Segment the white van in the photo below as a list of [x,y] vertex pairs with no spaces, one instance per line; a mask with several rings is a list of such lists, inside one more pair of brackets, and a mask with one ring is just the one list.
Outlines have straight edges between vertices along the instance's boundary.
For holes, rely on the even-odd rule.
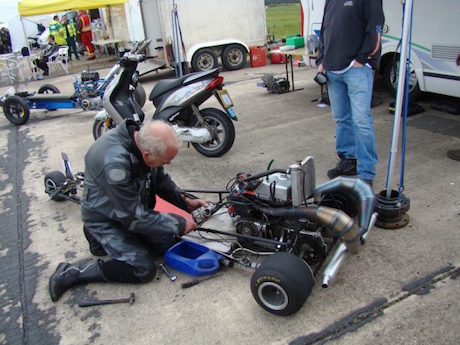
[[[411,97],[416,98],[420,92],[431,92],[460,98],[460,66],[456,66],[456,60],[460,52],[460,0],[444,0],[440,2],[429,0],[415,0],[413,4],[412,36],[410,90]],[[399,0],[383,0],[385,19],[384,34],[382,38],[382,56],[379,73],[384,77],[386,85],[394,92],[397,85],[396,75],[398,71],[397,66],[399,62],[399,50],[398,45],[401,39],[402,25],[402,7]],[[304,13],[305,33],[306,40],[311,35],[318,35],[321,28],[325,0],[301,0]]]

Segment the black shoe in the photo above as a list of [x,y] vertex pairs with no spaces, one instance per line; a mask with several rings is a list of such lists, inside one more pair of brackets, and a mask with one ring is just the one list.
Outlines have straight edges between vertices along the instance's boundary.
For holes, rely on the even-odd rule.
[[450,159],[460,161],[460,149],[456,150],[451,150],[447,151],[447,155]]
[[101,266],[101,261],[91,261],[81,265],[74,265],[64,262],[63,262],[58,265],[56,270],[49,280],[49,291],[51,299],[55,302],[69,289],[80,284],[92,282],[102,282],[106,281],[102,273]]
[[339,176],[350,176],[357,175],[357,171],[356,168],[357,164],[356,159],[346,158],[339,154],[340,159],[335,168],[328,170],[327,175],[330,179],[333,179]]
[[89,249],[91,253],[95,256],[106,256],[107,254],[103,247],[102,246],[88,231],[85,226],[83,226],[84,234],[89,244]]

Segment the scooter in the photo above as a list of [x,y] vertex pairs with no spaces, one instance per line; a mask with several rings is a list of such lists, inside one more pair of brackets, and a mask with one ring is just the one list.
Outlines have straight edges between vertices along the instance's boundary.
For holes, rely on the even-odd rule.
[[[149,99],[155,105],[156,109],[152,120],[162,120],[170,123],[181,140],[190,143],[200,153],[208,157],[219,157],[229,151],[233,144],[235,137],[235,130],[232,120],[238,121],[233,109],[233,103],[228,93],[223,87],[223,77],[219,76],[220,68],[207,71],[189,74],[177,79],[159,81],[150,93]],[[130,54],[123,58],[122,67],[123,71],[112,81],[105,93],[103,103],[105,111],[101,111],[96,115],[93,127],[93,135],[95,140],[126,118],[143,117],[143,113],[138,111],[133,101],[129,98],[128,91],[134,79],[137,81],[136,71],[137,63],[143,59],[135,54]],[[200,110],[199,106],[214,95],[226,112],[213,108],[207,108]]]
[[[46,84],[41,86],[37,93],[25,91],[19,92],[13,87],[9,89],[5,95],[0,98],[0,104],[7,119],[12,123],[16,125],[23,125],[30,119],[30,109],[45,109],[50,110],[80,108],[84,110],[97,110],[102,108],[102,97],[107,87],[113,79],[120,71],[121,67],[118,61],[104,79],[100,79],[98,72],[82,72],[80,80],[75,75],[73,80],[74,93],[63,94],[54,84]],[[141,107],[145,104],[146,96],[145,91],[141,84],[137,84],[136,90],[133,94],[137,102]],[[129,53],[140,52],[141,44],[135,44]]]

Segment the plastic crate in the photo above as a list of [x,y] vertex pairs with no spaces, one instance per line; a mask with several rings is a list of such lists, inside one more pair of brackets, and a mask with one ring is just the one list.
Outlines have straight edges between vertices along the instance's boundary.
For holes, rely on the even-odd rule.
[[286,45],[294,45],[296,49],[299,48],[304,47],[305,45],[304,37],[302,36],[291,36],[293,37],[288,37],[286,40]]

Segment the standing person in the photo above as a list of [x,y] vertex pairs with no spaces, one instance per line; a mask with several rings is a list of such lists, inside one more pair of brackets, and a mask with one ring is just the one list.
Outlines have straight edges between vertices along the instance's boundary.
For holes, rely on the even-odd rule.
[[318,72],[325,72],[328,79],[328,90],[332,114],[336,124],[336,150],[340,159],[335,168],[329,170],[327,174],[330,179],[343,175],[357,175],[371,185],[375,176],[375,167],[378,160],[377,156],[373,120],[370,112],[373,86],[373,70],[377,61],[381,46],[381,37],[384,19],[382,5],[382,0],[326,0],[320,36],[319,53],[317,60]]
[[85,157],[85,172],[84,191],[82,199],[82,219],[84,223],[84,233],[90,245],[90,252],[97,256],[107,255],[111,258],[105,261],[97,260],[76,264],[60,263],[49,281],[49,290],[52,301],[57,301],[67,290],[76,285],[93,282],[146,283],[154,278],[156,271],[155,263],[152,255],[165,253],[181,236],[197,228],[196,223],[175,215],[152,211],[155,204],[155,196],[157,195],[183,209],[191,211],[199,207],[208,205],[204,200],[192,199],[182,194],[170,177],[165,173],[163,166],[170,163],[178,151],[180,142],[171,126],[161,121],[152,121],[140,128],[133,120],[126,120],[97,140],[89,150]]
[[3,53],[8,53],[12,52],[11,45],[11,38],[9,32],[9,31],[6,27],[2,27],[0,31],[0,35],[1,41],[0,46],[3,46]]
[[79,33],[81,41],[83,45],[87,49],[89,57],[88,60],[92,60],[95,59],[95,49],[92,43],[92,39],[91,22],[89,15],[84,11],[80,10],[77,19],[77,32]]
[[77,60],[80,60],[77,50],[75,41],[77,36],[77,31],[74,23],[68,20],[66,15],[65,14],[62,18],[62,31],[63,33],[70,50],[69,55],[69,59],[72,60],[71,56],[72,52],[73,52]]
[[55,15],[50,23],[49,28],[49,33],[54,36],[54,39],[57,45],[61,46],[62,45],[67,45],[67,43],[64,35],[62,31],[62,26],[59,21],[59,16]]

